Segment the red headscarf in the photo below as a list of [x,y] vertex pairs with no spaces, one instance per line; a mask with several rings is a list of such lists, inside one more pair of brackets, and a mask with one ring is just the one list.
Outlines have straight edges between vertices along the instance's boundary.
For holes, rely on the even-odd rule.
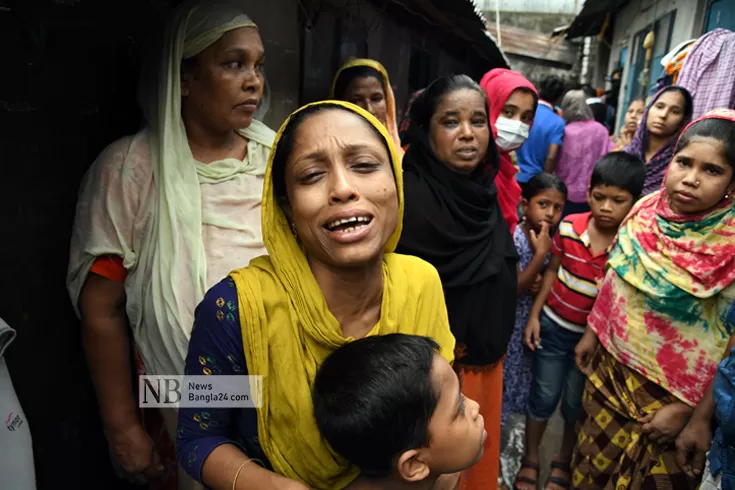
[[[519,73],[511,70],[498,68],[490,71],[484,76],[480,84],[487,95],[489,103],[489,118],[494,137],[497,137],[496,122],[505,104],[512,92],[520,88],[526,88],[533,92],[538,103],[538,96],[534,85]],[[495,182],[498,189],[498,200],[503,215],[512,233],[514,233],[518,220],[518,208],[521,198],[521,189],[515,178],[518,169],[513,165],[509,152],[505,152],[498,148],[500,155],[500,167]]]

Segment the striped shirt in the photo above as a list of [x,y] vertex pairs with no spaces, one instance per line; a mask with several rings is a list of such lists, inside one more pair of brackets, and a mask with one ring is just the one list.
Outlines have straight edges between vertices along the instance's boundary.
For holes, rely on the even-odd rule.
[[561,265],[543,311],[560,327],[579,333],[584,332],[589,314],[593,306],[598,293],[598,285],[604,277],[604,268],[609,255],[609,248],[597,255],[592,254],[589,237],[587,230],[591,212],[567,216],[561,223],[552,245],[552,254],[561,257]]

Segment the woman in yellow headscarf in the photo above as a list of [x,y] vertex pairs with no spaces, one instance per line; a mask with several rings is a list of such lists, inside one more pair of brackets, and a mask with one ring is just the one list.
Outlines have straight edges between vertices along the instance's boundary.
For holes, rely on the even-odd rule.
[[352,339],[398,332],[432,337],[440,344],[443,357],[452,362],[455,343],[449,325],[438,271],[423,260],[393,253],[400,237],[404,203],[400,160],[386,128],[368,112],[350,103],[326,100],[300,109],[285,122],[276,138],[264,181],[262,221],[264,241],[269,255],[256,258],[246,268],[235,271],[209,291],[197,310],[186,365],[186,375],[262,375],[262,405],[256,409],[180,409],[179,416],[178,460],[190,474],[209,487],[228,489],[248,484],[258,488],[341,489],[349,485],[360,472],[331,451],[321,438],[312,414],[311,389],[318,368],[327,355]]
[[334,77],[330,98],[349,102],[359,106],[369,112],[384,125],[401,157],[403,156],[398,129],[395,98],[387,71],[379,62],[368,59],[359,59],[353,58],[343,65]]

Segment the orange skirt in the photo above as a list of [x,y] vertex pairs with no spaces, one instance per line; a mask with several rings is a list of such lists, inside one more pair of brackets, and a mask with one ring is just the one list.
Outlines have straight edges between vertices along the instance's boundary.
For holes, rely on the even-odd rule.
[[458,365],[458,374],[461,380],[463,394],[479,403],[480,407],[480,413],[484,418],[485,429],[488,435],[484,445],[484,452],[480,461],[471,468],[464,472],[457,490],[497,490],[500,467],[501,416],[502,408],[503,374],[503,364],[502,360],[493,366],[480,369]]

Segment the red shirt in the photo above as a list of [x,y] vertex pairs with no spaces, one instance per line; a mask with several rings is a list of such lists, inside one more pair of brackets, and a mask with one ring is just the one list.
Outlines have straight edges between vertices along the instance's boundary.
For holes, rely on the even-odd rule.
[[552,254],[561,257],[561,265],[543,311],[561,327],[576,332],[583,333],[586,326],[588,316],[595,302],[598,292],[598,286],[604,276],[605,267],[609,254],[609,249],[597,255],[592,254],[587,228],[591,216],[591,212],[581,214],[569,215],[562,222],[552,244]]

